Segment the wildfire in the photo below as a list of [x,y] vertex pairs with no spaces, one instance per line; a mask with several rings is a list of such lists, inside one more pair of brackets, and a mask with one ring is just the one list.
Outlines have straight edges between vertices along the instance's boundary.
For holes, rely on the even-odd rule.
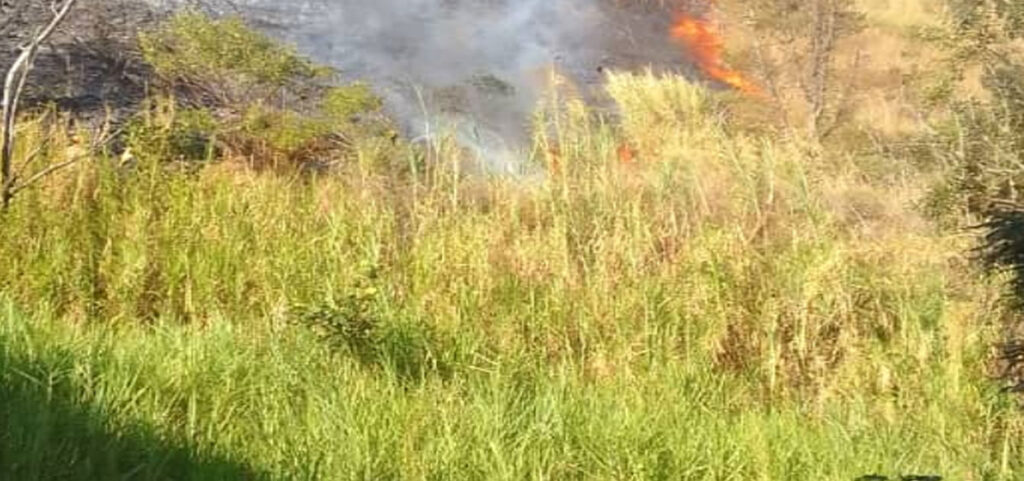
[[699,69],[712,78],[728,85],[747,94],[761,94],[760,88],[740,72],[725,67],[722,58],[724,42],[717,32],[713,21],[708,18],[702,18],[687,14],[680,14],[671,30],[671,37],[682,44]]

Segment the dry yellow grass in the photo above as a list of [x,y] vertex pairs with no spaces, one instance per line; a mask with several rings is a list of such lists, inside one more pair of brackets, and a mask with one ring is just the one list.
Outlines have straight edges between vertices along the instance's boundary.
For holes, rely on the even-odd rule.
[[936,25],[941,21],[942,7],[938,0],[858,0],[858,6],[862,9],[873,24],[890,28],[899,29],[915,28],[926,25]]
[[[933,47],[913,37],[920,28],[940,26],[943,21],[944,12],[933,4],[922,0],[899,1],[863,0],[856,5],[865,15],[865,29],[857,34],[842,38],[837,45],[831,75],[836,99],[841,99],[855,125],[866,126],[884,135],[899,135],[919,131],[921,118],[913,96],[921,81],[929,77],[944,55]],[[721,6],[724,38],[731,60],[739,67],[759,77],[773,93],[777,104],[777,110],[762,115],[762,122],[777,117],[783,112],[787,125],[802,128],[806,123],[808,107],[801,82],[807,68],[800,58],[808,47],[798,40],[796,44],[775,45],[769,38],[745,25],[743,19],[752,13],[744,2],[724,2]]]

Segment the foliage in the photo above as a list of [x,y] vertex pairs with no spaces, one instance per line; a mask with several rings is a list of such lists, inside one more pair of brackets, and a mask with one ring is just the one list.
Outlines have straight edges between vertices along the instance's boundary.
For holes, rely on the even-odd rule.
[[[947,74],[926,95],[933,105],[942,105],[948,115],[933,124],[932,133],[921,140],[932,148],[923,154],[945,170],[944,180],[936,185],[932,196],[936,204],[946,206],[936,210],[936,215],[969,216],[986,216],[997,204],[1020,201],[1019,187],[1024,180],[1024,106],[1024,67],[1015,41],[1022,33],[1013,27],[1022,11],[1014,2],[950,0],[951,19],[945,31],[932,31],[927,37],[942,47],[946,55],[945,68]],[[955,84],[963,82],[971,68],[980,68],[980,83],[984,90],[968,98],[956,97]]]
[[161,161],[194,162],[210,160],[215,157],[215,136],[219,126],[217,121],[207,109],[179,109],[174,99],[154,97],[147,100],[140,108],[140,114],[128,121],[125,129],[124,142],[131,152],[148,160]]
[[327,76],[330,72],[322,67],[317,66],[262,34],[246,26],[240,18],[214,20],[200,13],[187,12],[174,15],[165,24],[154,30],[140,34],[140,46],[144,59],[164,81],[173,86],[196,90],[226,104],[240,103],[252,98],[267,98],[285,87],[298,87],[301,83]]
[[350,355],[364,365],[382,367],[400,379],[408,381],[422,380],[430,374],[451,375],[453,348],[443,342],[428,324],[393,318],[381,306],[386,302],[379,289],[366,283],[360,283],[350,292],[327,301],[298,306],[295,310],[295,317],[300,324],[312,328],[326,344],[334,350]]
[[[201,14],[185,12],[174,15],[157,29],[140,34],[140,44],[144,59],[163,81],[164,94],[182,107],[169,106],[165,100],[158,119],[148,116],[135,120],[136,152],[148,151],[163,159],[193,158],[202,153],[195,149],[217,149],[224,152],[224,157],[237,160],[255,168],[321,168],[351,159],[355,144],[378,138],[395,140],[394,130],[381,112],[381,101],[366,84],[328,85],[333,76],[329,69],[315,64],[250,28],[237,18],[215,20]],[[163,147],[158,137],[168,133],[171,146]],[[193,125],[196,115],[205,118],[201,126]]]
[[366,113],[379,111],[382,107],[382,100],[374,94],[368,84],[362,83],[355,83],[347,86],[328,89],[323,98],[321,108],[334,122],[343,122]]
[[979,227],[986,230],[983,246],[980,250],[981,257],[991,268],[1006,269],[1013,273],[1012,287],[1018,299],[1024,301],[1024,245],[1020,241],[1024,236],[1024,211],[1005,207],[991,213],[989,219]]
[[[944,177],[931,192],[931,199],[934,213],[960,219],[983,219],[976,227],[983,232],[976,253],[989,272],[1009,272],[1010,302],[1019,311],[1024,304],[1023,275],[1020,253],[1024,251],[1024,244],[1020,186],[1024,179],[1024,66],[1018,41],[1024,33],[1018,28],[1024,12],[1019,3],[993,0],[950,0],[951,21],[944,35],[935,36],[943,41],[948,55],[949,69],[954,80],[962,81],[970,67],[980,67],[985,97],[950,101],[951,120],[933,132],[934,155],[945,168]],[[1019,354],[1019,322],[1012,319],[1003,326],[1002,358],[1005,366],[1003,377],[1022,387],[1021,358]],[[943,89],[948,96],[952,89]]]

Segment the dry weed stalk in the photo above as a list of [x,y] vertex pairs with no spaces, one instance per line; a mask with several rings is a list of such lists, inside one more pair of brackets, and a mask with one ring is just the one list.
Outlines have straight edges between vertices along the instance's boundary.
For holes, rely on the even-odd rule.
[[26,181],[19,183],[17,173],[12,170],[15,139],[15,123],[19,101],[39,48],[54,32],[59,25],[66,19],[78,0],[63,0],[63,2],[54,1],[50,6],[54,16],[47,25],[39,29],[22,51],[6,74],[4,85],[2,114],[3,126],[2,147],[0,147],[0,202],[5,208],[17,192],[55,171],[70,165],[83,157],[76,156],[48,167],[29,177]]

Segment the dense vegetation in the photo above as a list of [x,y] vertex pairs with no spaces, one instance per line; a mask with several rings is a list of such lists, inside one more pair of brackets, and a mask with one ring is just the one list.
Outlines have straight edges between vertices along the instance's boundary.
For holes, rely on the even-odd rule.
[[[948,42],[982,28],[929,11],[929,26],[884,24],[903,18],[867,5],[848,41],[900,39],[964,67],[891,109],[919,108],[922,124],[888,128],[867,112],[839,114],[844,84],[830,87],[831,111],[805,131],[780,120],[802,117],[807,110],[780,92],[774,101],[709,90],[678,77],[636,73],[609,73],[606,88],[620,109],[616,120],[600,118],[568,93],[554,88],[536,114],[533,160],[545,175],[511,179],[465,174],[467,154],[448,138],[412,146],[397,135],[368,86],[347,83],[235,21],[184,14],[140,36],[140,52],[154,76],[153,93],[121,127],[118,140],[20,194],[0,219],[0,479],[852,479],[865,474],[937,474],[952,480],[1021,480],[1024,467],[1024,413],[1002,387],[993,348],[1014,335],[1014,305],[1003,301],[1005,278],[985,276],[970,260],[975,236],[964,229],[991,214],[994,200],[1012,200],[1024,138],[1020,89],[1010,88],[1013,39],[984,45],[988,87],[964,94],[971,72]],[[78,154],[93,132],[67,129],[66,113],[42,107],[20,121],[18,155],[46,166]],[[1013,28],[1018,17],[971,3],[949,15],[989,15],[985,28]],[[866,96],[889,93],[888,83],[840,77]]]

